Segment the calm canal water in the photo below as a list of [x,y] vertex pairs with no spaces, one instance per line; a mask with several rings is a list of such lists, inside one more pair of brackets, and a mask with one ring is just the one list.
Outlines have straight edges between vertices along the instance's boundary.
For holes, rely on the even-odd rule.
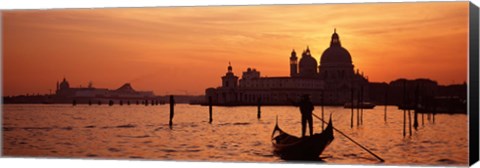
[[[3,105],[3,155],[19,157],[92,158],[119,159],[139,159],[201,161],[278,162],[284,162],[272,154],[272,148],[270,137],[278,114],[279,126],[286,131],[297,136],[301,133],[300,116],[298,108],[288,106],[262,107],[262,118],[258,121],[256,107],[214,107],[213,124],[208,123],[208,107],[202,106],[178,104],[175,108],[175,115],[173,129],[168,128],[169,105],[153,106],[132,105],[128,106],[84,105],[73,106],[69,105]],[[403,112],[392,106],[388,107],[387,122],[384,121],[384,106],[378,106],[374,109],[364,111],[363,125],[350,128],[350,110],[339,107],[325,107],[325,117],[333,115],[333,125],[386,160],[383,164],[448,165],[457,165],[466,166],[468,162],[468,149],[467,116],[460,114],[451,115],[439,114],[435,116],[435,123],[428,121],[425,114],[423,123],[420,114],[418,130],[412,130],[412,136],[403,136]],[[335,139],[322,155],[327,163],[344,164],[378,164],[375,158],[336,132]],[[314,132],[321,132],[321,122],[314,118]],[[320,107],[316,107],[314,113],[321,116]]]

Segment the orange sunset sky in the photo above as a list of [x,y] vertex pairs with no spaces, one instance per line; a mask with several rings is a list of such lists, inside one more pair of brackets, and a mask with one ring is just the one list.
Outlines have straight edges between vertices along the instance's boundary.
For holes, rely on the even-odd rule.
[[234,73],[238,76],[249,67],[255,68],[260,71],[262,76],[289,76],[289,58],[292,48],[301,53],[308,44],[315,59],[319,60],[323,51],[328,48],[333,29],[337,28],[342,44],[352,55],[354,66],[364,72],[372,82],[388,82],[400,78],[428,78],[438,81],[441,85],[466,82],[467,72],[468,20],[468,2],[444,2],[426,3],[417,3],[327,4],[304,5],[192,7],[132,8],[45,10],[18,10],[2,11],[3,95],[12,95],[54,92],[56,83],[65,76],[72,87],[85,86],[92,80],[94,87],[115,89],[128,82],[137,90],[153,90],[157,95],[172,94],[204,94],[204,89],[221,85],[221,76],[225,74],[229,60],[232,64]]

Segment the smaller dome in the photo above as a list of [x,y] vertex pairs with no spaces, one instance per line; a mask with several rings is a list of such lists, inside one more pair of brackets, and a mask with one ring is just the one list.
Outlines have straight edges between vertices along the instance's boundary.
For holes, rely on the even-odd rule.
[[303,56],[300,60],[299,64],[300,68],[305,68],[309,67],[312,68],[316,68],[317,66],[318,65],[316,59],[311,56]]
[[310,52],[305,51],[304,53],[303,51],[302,57],[299,62],[299,75],[305,77],[314,77],[316,74],[317,76],[317,66],[318,68],[317,60],[311,56]]
[[60,88],[64,89],[68,89],[69,88],[69,84],[67,80],[64,78],[62,82],[60,84]]

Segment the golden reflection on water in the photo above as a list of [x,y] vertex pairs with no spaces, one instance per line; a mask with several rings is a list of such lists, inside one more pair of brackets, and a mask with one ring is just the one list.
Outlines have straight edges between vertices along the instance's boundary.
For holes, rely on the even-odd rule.
[[[273,155],[270,138],[275,122],[275,118],[278,114],[280,127],[291,134],[300,135],[300,114],[297,108],[284,106],[270,107],[262,107],[262,118],[257,120],[257,107],[214,107],[212,124],[208,123],[208,107],[202,106],[177,104],[175,108],[175,115],[173,129],[168,128],[169,105],[151,106],[132,105],[128,106],[84,105],[73,106],[69,105],[3,105],[3,155],[8,156],[21,156],[75,158],[136,159],[204,161],[278,162],[284,162]],[[340,107],[325,107],[325,117],[333,115],[333,125],[384,159],[386,164],[402,165],[406,164],[425,165],[468,165],[468,150],[467,115],[460,115],[436,114],[434,123],[424,114],[423,125],[421,114],[417,115],[419,126],[417,130],[413,129],[410,137],[407,127],[407,136],[403,138],[403,112],[392,106],[388,107],[387,122],[384,122],[384,106],[378,106],[374,109],[364,111],[363,124],[357,127],[355,121],[354,128],[350,128],[351,110]],[[336,132],[335,139],[322,154],[326,163],[353,164],[374,164],[379,163],[375,158]],[[321,132],[321,122],[314,118],[314,132]],[[314,113],[321,116],[320,107],[316,107]]]

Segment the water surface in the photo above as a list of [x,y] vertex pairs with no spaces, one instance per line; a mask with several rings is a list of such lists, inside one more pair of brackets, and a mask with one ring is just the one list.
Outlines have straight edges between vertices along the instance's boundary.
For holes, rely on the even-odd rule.
[[[17,156],[77,158],[138,159],[201,161],[284,162],[273,154],[270,138],[275,122],[275,117],[278,116],[280,128],[299,137],[301,132],[300,117],[298,108],[288,106],[262,107],[262,118],[257,120],[257,107],[214,107],[212,124],[208,123],[208,107],[202,106],[177,104],[175,108],[175,113],[173,129],[168,126],[169,105],[154,106],[128,105],[121,106],[91,105],[3,105],[3,156]],[[450,165],[459,165],[466,166],[468,162],[467,116],[460,114],[451,115],[439,114],[435,116],[435,123],[424,114],[424,121],[419,113],[419,126],[417,130],[413,129],[410,137],[407,127],[407,136],[403,138],[403,112],[392,106],[388,106],[387,122],[384,121],[384,106],[378,106],[374,109],[364,111],[363,125],[350,127],[351,110],[340,107],[325,107],[325,118],[332,114],[334,127],[339,129],[387,161],[383,164]],[[335,139],[322,155],[326,163],[349,164],[374,164],[379,163],[375,158],[336,132]],[[321,132],[322,126],[320,120],[314,119],[314,132]],[[314,113],[321,116],[320,107],[316,107]]]

